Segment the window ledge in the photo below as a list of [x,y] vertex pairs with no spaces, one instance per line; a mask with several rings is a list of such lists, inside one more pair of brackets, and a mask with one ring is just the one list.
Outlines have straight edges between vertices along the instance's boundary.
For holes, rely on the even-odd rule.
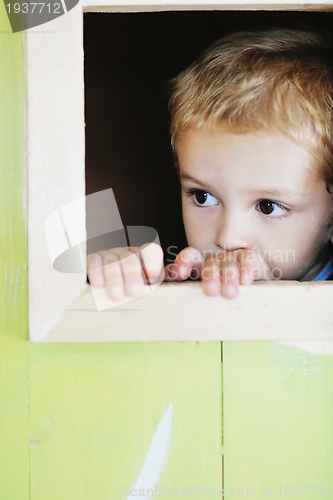
[[184,10],[285,10],[295,10],[326,11],[332,4],[332,0],[327,0],[322,3],[306,0],[284,0],[282,3],[281,0],[255,0],[257,1],[249,0],[211,0],[207,1],[203,0],[83,0],[81,4],[85,12],[130,12],[153,11]]
[[[108,307],[98,312],[91,287],[87,284],[82,291],[80,298],[74,301],[64,312],[58,323],[46,334],[41,338],[31,338],[32,342],[90,343],[111,342],[146,342],[151,341],[164,342],[175,341],[196,342],[238,340],[333,340],[333,282],[299,282],[295,281],[269,282],[257,282],[250,286],[240,286],[239,296],[229,301],[221,296],[213,297],[204,296],[200,282],[164,283],[137,299],[119,303],[108,299],[105,288],[97,289],[99,296],[106,300]],[[149,291],[148,285],[145,291]]]

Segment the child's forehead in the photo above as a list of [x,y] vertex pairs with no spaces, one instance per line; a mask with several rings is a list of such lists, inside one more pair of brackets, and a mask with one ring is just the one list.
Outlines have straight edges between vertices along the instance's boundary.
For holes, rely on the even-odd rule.
[[268,191],[302,193],[316,189],[318,183],[323,181],[319,174],[314,157],[303,147],[298,144],[290,137],[281,135],[273,135],[265,132],[255,133],[238,134],[222,131],[216,132],[192,129],[183,132],[177,142],[177,150],[181,180],[187,180],[191,177],[206,183],[233,181],[240,191],[243,185],[247,191],[249,187]]
[[198,129],[192,128],[186,130],[181,133],[177,141],[177,152],[180,157],[185,153],[186,157],[192,160],[198,159],[200,161],[206,158],[209,162],[212,158],[225,162],[229,160],[242,162],[249,163],[253,160],[259,164],[264,163],[268,167],[272,165],[277,166],[283,166],[281,160],[288,161],[292,170],[300,163],[306,168],[313,170],[312,164],[314,159],[310,152],[302,145],[298,143],[290,136],[267,131],[254,131],[240,132],[225,130]]

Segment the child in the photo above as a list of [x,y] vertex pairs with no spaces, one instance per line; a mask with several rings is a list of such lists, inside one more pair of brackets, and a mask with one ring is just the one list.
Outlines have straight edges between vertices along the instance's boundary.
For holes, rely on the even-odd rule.
[[[211,297],[220,294],[227,298],[237,297],[239,284],[248,286],[255,280],[283,279],[304,281],[333,279],[333,195],[330,191],[333,181],[333,64],[330,45],[315,33],[288,29],[268,29],[259,31],[239,32],[222,38],[173,81],[173,93],[170,100],[171,120],[171,141],[182,190],[183,221],[189,246],[179,253],[175,262],[164,269],[164,280],[185,280],[191,275],[202,280],[204,292]],[[92,286],[106,286],[111,299],[120,300],[124,294],[135,297],[140,295],[144,285],[143,272],[152,283],[163,273],[163,251],[157,244],[151,244],[136,248],[119,248],[102,251],[88,256],[88,275]]]

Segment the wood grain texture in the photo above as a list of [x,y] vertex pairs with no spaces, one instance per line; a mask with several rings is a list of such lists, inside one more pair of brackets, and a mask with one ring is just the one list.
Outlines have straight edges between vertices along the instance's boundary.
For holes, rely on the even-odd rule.
[[86,285],[86,293],[66,310],[61,320],[46,336],[33,338],[32,341],[53,342],[100,342],[193,341],[254,340],[303,340],[307,339],[333,341],[333,321],[331,312],[333,300],[333,282],[327,282],[257,282],[250,286],[241,286],[239,295],[236,299],[228,300],[220,296],[210,297],[204,295],[199,282],[190,283],[163,283],[152,291],[130,302],[118,303],[107,299],[105,288],[98,289],[110,309],[98,311],[90,287]]
[[4,500],[29,500],[28,439],[28,378],[27,345],[28,330],[27,326],[27,262],[25,222],[26,202],[25,180],[26,174],[25,126],[26,108],[26,93],[24,67],[24,35],[20,33],[13,35],[3,3],[0,3],[0,192],[0,292],[1,296],[0,309],[0,498]]
[[[233,489],[255,489],[256,496],[263,498],[262,489],[272,488],[270,498],[286,498],[284,487],[299,487],[299,494],[296,489],[291,489],[291,496],[319,499],[324,497],[326,485],[331,487],[330,496],[333,490],[333,356],[314,355],[299,349],[274,342],[224,342],[223,347],[224,440],[225,486],[228,493]],[[316,486],[316,490],[307,490],[301,489],[301,485],[308,486]],[[281,497],[278,489],[279,485],[282,489]]]
[[29,249],[29,328],[32,333],[46,330],[57,321],[59,315],[78,295],[86,280],[86,274],[59,273],[53,269],[48,250],[45,231],[45,221],[50,214],[64,205],[85,195],[84,166],[84,92],[83,69],[83,25],[81,6],[77,6],[68,13],[48,23],[38,34],[28,31],[26,47],[27,57],[28,111],[28,194],[29,206],[28,215]]
[[82,4],[84,11],[93,11],[98,12],[102,11],[117,12],[131,12],[181,10],[292,10],[319,11],[332,10],[333,2],[330,0],[324,2],[318,1],[285,0],[282,2],[278,0],[272,0],[269,2],[262,0],[255,1],[251,0],[240,0],[232,1],[210,0],[206,1],[200,0],[123,0],[83,0]]
[[[158,426],[172,402],[172,426],[166,457],[156,484],[167,490],[199,485],[203,488],[221,488],[221,343],[120,344],[61,345],[30,344],[31,365],[31,472],[32,500],[67,500],[111,500],[124,497],[123,487],[134,487],[141,472]],[[191,498],[198,499],[203,497],[193,493]]]

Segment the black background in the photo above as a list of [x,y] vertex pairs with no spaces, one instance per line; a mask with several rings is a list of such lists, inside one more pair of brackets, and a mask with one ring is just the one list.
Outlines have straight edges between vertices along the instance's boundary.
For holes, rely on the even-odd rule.
[[173,255],[187,245],[181,215],[180,189],[171,154],[169,128],[167,83],[203,52],[208,45],[230,32],[261,26],[301,27],[303,23],[330,31],[333,19],[331,13],[264,11],[176,11],[148,13],[84,13],[84,22],[86,134],[86,194],[113,187],[123,224],[149,226],[157,230],[164,251],[166,264],[174,260]]

